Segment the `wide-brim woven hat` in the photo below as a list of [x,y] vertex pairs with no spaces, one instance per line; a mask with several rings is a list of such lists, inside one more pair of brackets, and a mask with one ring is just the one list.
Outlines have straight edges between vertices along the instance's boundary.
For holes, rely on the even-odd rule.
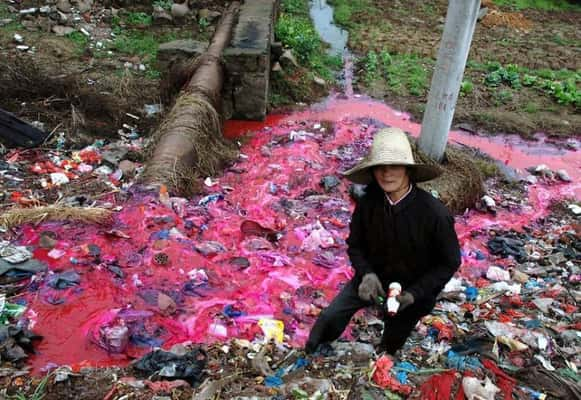
[[415,162],[410,143],[405,133],[400,128],[387,128],[381,130],[376,133],[368,155],[358,164],[354,167],[343,173],[346,178],[357,184],[368,184],[372,182],[373,178],[371,168],[380,165],[400,165],[409,167],[410,173],[410,179],[414,182],[424,182],[438,177],[442,171],[437,166],[424,164]]

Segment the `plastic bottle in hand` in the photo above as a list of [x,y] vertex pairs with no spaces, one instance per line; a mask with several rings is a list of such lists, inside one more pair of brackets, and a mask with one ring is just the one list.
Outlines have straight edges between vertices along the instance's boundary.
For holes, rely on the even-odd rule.
[[396,297],[401,294],[402,288],[400,284],[396,282],[392,282],[389,286],[388,296],[386,304],[387,310],[388,315],[393,316],[397,314],[400,304]]

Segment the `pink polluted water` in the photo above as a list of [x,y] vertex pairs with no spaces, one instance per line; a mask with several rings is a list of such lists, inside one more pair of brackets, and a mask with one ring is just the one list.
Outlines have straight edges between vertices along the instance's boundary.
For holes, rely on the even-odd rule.
[[[113,226],[101,227],[92,225],[53,223],[23,229],[22,244],[37,246],[41,230],[57,232],[59,257],[50,257],[44,249],[36,250],[35,257],[46,262],[53,272],[74,270],[81,276],[80,285],[57,291],[41,281],[27,297],[28,307],[25,317],[29,319],[33,330],[44,337],[29,363],[38,372],[55,365],[69,365],[73,367],[124,365],[157,347],[167,348],[182,342],[203,343],[225,342],[233,338],[253,339],[264,334],[259,321],[267,318],[284,322],[285,342],[292,346],[302,346],[320,308],[328,304],[342,284],[352,276],[345,245],[353,202],[348,195],[349,183],[342,179],[328,193],[320,186],[321,178],[331,175],[337,177],[364,154],[378,128],[386,125],[399,127],[417,137],[421,128],[409,116],[382,103],[361,97],[336,95],[305,110],[283,115],[270,115],[265,122],[227,121],[224,133],[230,138],[244,137],[240,159],[222,175],[213,177],[200,195],[187,200],[160,198],[157,193],[135,192],[115,215]],[[486,237],[471,237],[471,231],[493,227],[518,230],[547,214],[547,206],[556,199],[581,197],[581,159],[578,152],[543,141],[526,142],[512,135],[480,136],[452,131],[448,142],[477,148],[511,168],[519,170],[544,163],[553,170],[566,169],[573,180],[569,183],[536,184],[528,186],[528,205],[517,211],[499,211],[496,216],[473,211],[457,217],[457,228],[463,251],[463,264],[459,274],[468,279],[477,279],[491,262],[472,257],[474,249],[487,256]],[[131,338],[120,348],[110,346],[106,333],[121,325],[130,327]],[[277,238],[243,233],[240,225],[245,221],[252,221],[280,233]],[[174,304],[162,307],[160,298],[171,298]]]

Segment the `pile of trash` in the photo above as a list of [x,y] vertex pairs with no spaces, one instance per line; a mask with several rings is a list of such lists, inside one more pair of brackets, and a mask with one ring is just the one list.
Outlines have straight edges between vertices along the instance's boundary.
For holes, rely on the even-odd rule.
[[345,244],[353,204],[349,194],[356,192],[339,174],[363,157],[377,126],[346,117],[331,127],[318,121],[300,122],[289,119],[256,132],[241,149],[240,159],[221,176],[205,178],[203,193],[191,199],[172,197],[164,190],[143,189],[132,184],[140,165],[134,162],[131,175],[121,165],[129,152],[141,150],[143,141],[134,136],[113,144],[98,143],[78,152],[29,153],[12,150],[3,165],[2,180],[13,183],[5,195],[20,205],[46,201],[41,191],[22,191],[22,182],[33,176],[41,187],[61,191],[78,179],[99,180],[124,196],[102,198],[86,193],[91,205],[106,206],[115,211],[113,222],[104,226],[58,221],[30,224],[0,233],[0,285],[6,294],[0,308],[0,355],[2,362],[25,359],[37,373],[68,364],[74,371],[82,366],[131,365],[140,379],[125,379],[120,385],[143,388],[153,381],[178,380],[197,387],[197,395],[220,391],[245,398],[337,398],[359,394],[360,398],[396,398],[408,396],[443,400],[464,394],[467,398],[492,399],[500,392],[504,398],[540,398],[544,395],[570,399],[579,394],[580,343],[578,310],[581,250],[579,226],[572,211],[554,218],[547,209],[552,202],[578,189],[576,170],[568,182],[543,176],[533,183],[524,178],[513,202],[502,198],[505,193],[499,186],[488,192],[495,202],[495,210],[470,211],[456,219],[463,260],[461,271],[449,282],[432,314],[423,319],[396,359],[372,352],[383,327],[378,308],[359,313],[341,341],[307,358],[300,350],[316,317],[352,275]]

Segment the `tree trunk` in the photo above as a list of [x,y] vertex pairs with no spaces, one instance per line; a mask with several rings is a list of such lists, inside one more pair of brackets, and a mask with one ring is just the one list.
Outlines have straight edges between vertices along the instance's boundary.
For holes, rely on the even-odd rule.
[[435,160],[441,162],[445,152],[448,135],[451,125],[458,95],[475,27],[480,6],[480,0],[449,0],[449,3],[444,30],[438,54],[437,62],[432,80],[418,144],[421,150]]
[[206,52],[196,59],[192,60],[188,70],[195,71],[189,82],[185,85],[168,115],[153,136],[150,159],[146,163],[140,182],[147,185],[165,185],[170,193],[188,196],[194,192],[197,186],[198,178],[213,175],[218,172],[224,163],[236,156],[236,147],[223,138],[221,117],[218,111],[220,103],[224,69],[220,58],[223,51],[230,41],[231,32],[240,3],[234,1],[225,12]]

